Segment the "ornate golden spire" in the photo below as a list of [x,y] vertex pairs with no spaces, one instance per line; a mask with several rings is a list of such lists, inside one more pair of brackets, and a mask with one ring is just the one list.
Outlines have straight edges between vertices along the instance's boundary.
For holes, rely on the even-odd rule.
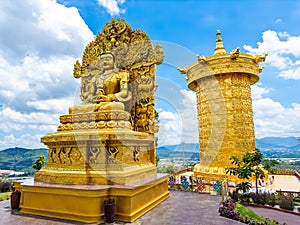
[[216,47],[214,51],[214,55],[222,54],[226,54],[226,51],[223,45],[222,39],[220,35],[221,34],[220,30],[217,30],[216,36],[217,35],[216,43]]

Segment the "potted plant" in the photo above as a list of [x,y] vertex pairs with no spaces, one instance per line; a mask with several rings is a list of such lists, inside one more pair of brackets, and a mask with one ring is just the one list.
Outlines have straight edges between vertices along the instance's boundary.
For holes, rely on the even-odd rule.
[[104,200],[104,205],[105,221],[107,223],[112,223],[114,222],[114,218],[115,204],[115,200],[110,198],[108,200]]
[[15,187],[12,187],[11,200],[10,198],[11,202],[11,209],[19,209],[20,203],[21,193],[20,191],[15,189]]

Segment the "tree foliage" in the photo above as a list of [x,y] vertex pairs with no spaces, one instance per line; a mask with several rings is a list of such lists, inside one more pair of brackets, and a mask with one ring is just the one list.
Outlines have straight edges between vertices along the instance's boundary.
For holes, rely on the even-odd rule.
[[[263,160],[263,155],[258,148],[253,152],[248,152],[240,159],[235,156],[231,156],[230,158],[231,162],[234,166],[233,167],[225,168],[226,174],[234,175],[243,180],[248,180],[253,177],[255,177],[256,194],[258,194],[258,178],[263,179],[265,176],[264,168],[262,164]],[[247,182],[241,182],[243,183],[239,186],[243,186],[244,191],[250,188],[249,185],[244,184]]]
[[37,157],[36,161],[33,163],[32,168],[37,169],[35,170],[39,170],[44,166],[45,162],[45,157],[46,156],[42,155],[38,157]]
[[156,156],[156,167],[157,167],[160,160],[160,158]]
[[171,174],[176,172],[179,168],[178,168],[173,164],[168,164],[168,165],[158,168],[158,172],[161,173],[166,173]]

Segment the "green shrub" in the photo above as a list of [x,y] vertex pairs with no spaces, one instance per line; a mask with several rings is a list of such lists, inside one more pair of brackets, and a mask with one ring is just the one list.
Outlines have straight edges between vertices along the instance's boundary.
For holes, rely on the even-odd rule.
[[259,193],[256,197],[256,203],[261,205],[265,205],[267,202],[267,193]]
[[0,182],[0,192],[6,192],[10,191],[12,186],[12,182],[6,179],[1,179]]
[[237,190],[233,190],[233,192],[229,192],[229,195],[234,202],[235,202],[239,201],[240,197],[240,195]]
[[294,204],[293,197],[289,196],[286,196],[282,195],[281,197],[280,195],[280,200],[279,202],[280,208],[288,210],[293,210],[294,208]]
[[250,193],[247,193],[240,195],[240,201],[243,202],[250,203],[252,198],[252,195]]
[[273,207],[275,206],[277,201],[276,202],[276,198],[275,194],[273,194],[267,193],[265,197],[266,197],[266,204],[267,204]]

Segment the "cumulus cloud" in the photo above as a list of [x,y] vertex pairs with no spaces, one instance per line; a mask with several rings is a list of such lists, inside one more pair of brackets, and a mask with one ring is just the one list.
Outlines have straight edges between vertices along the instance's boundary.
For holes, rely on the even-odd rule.
[[177,103],[175,107],[176,109],[172,112],[161,108],[157,109],[159,116],[160,124],[159,122],[158,144],[159,146],[164,145],[180,144],[183,140],[186,143],[198,143],[198,124],[196,108],[196,96],[194,92],[185,89],[181,89],[178,94],[182,95],[180,99]]
[[43,146],[40,142],[40,137],[46,133],[55,131],[59,121],[59,114],[67,113],[67,108],[74,104],[75,94],[79,85],[79,81],[73,78],[73,65],[77,59],[81,57],[86,44],[94,39],[94,34],[90,30],[80,15],[77,8],[73,7],[66,7],[51,0],[18,0],[14,1],[0,1],[0,30],[1,34],[0,38],[0,149],[17,146],[29,147]]
[[116,16],[122,14],[123,14],[127,11],[125,9],[121,9],[120,5],[121,6],[124,2],[125,4],[125,0],[98,0],[98,4],[106,9],[108,13],[112,16]]
[[2,55],[11,63],[18,64],[28,55],[36,55],[44,58],[51,57],[54,55],[58,56],[67,55],[77,57],[82,53],[82,47],[93,38],[93,34],[80,16],[78,10],[73,7],[68,8],[53,1],[49,0],[45,0],[41,1],[37,0],[16,0],[14,1],[1,1],[0,6],[0,33],[5,35],[0,35],[0,47]]
[[258,83],[256,84],[251,86],[251,89],[252,99],[255,100],[263,98],[263,95],[268,93],[272,90],[269,88],[267,88],[263,87],[262,83]]
[[196,96],[195,92],[188,90],[184,89],[180,91],[181,93],[184,97],[182,102],[182,106],[183,106],[180,110],[181,118],[182,116],[183,130],[183,141],[186,143],[197,143],[198,141],[198,127],[197,106]]
[[5,136],[4,137],[0,142],[1,149],[3,149],[13,147],[19,147],[34,148],[38,148],[45,147],[40,144],[40,136],[42,135],[36,135],[24,134],[19,137],[16,137],[12,134]]
[[257,42],[257,48],[246,45],[243,47],[252,54],[262,54],[269,53],[265,63],[267,65],[279,70],[278,76],[282,77],[285,79],[292,79],[299,80],[300,78],[300,36],[292,36],[285,32],[278,33],[272,30],[268,30],[263,33],[262,38],[262,42]]
[[65,99],[50,99],[38,101],[30,101],[26,102],[27,105],[36,109],[37,110],[45,111],[49,111],[51,112],[55,111],[58,113],[66,113],[69,107],[69,106],[74,105],[74,100],[73,98],[67,99],[63,98]]
[[158,144],[159,146],[176,144],[180,143],[180,141],[182,137],[182,121],[180,115],[176,112],[174,112],[166,111],[161,108],[157,109],[157,110],[159,114],[159,121]]
[[[42,58],[38,58],[37,56],[26,56],[21,64],[17,65],[12,65],[7,62],[4,66],[0,66],[1,81],[0,86],[1,91],[0,96],[2,104],[7,105],[23,112],[27,112],[33,110],[27,106],[31,105],[27,103],[40,101],[42,102],[47,99],[59,99],[74,96],[75,90],[78,85],[78,81],[75,80],[72,75],[72,71],[75,58],[68,56],[60,57],[54,56],[46,60]],[[53,107],[54,112],[58,110],[57,107]],[[68,88],[62,88],[64,87],[70,87]]]
[[[260,83],[252,86],[252,93],[255,129],[256,137],[277,136],[281,137],[294,136],[299,136],[300,124],[299,125],[300,118],[299,103],[291,103],[290,106],[285,106],[279,102],[269,97],[272,91],[272,88],[265,87]],[[243,47],[251,54],[263,54],[268,53],[267,60],[266,58],[265,66],[275,69],[274,71],[278,71],[276,74],[284,79],[289,79],[300,80],[300,36],[292,36],[286,32],[277,32],[270,30],[268,30],[262,33],[262,42],[257,42],[257,48],[246,45]]]
[[53,125],[54,124],[58,124],[58,114],[49,114],[41,112],[21,113],[12,109],[7,107],[3,107],[0,112],[0,121],[2,124],[11,122],[12,123],[23,125],[30,124],[49,124]]
[[280,137],[299,136],[300,124],[299,125],[300,117],[300,104],[294,103],[289,108],[284,106],[279,102],[277,102],[269,98],[263,98],[253,102],[253,107],[254,113],[256,137],[259,138],[270,136]]

